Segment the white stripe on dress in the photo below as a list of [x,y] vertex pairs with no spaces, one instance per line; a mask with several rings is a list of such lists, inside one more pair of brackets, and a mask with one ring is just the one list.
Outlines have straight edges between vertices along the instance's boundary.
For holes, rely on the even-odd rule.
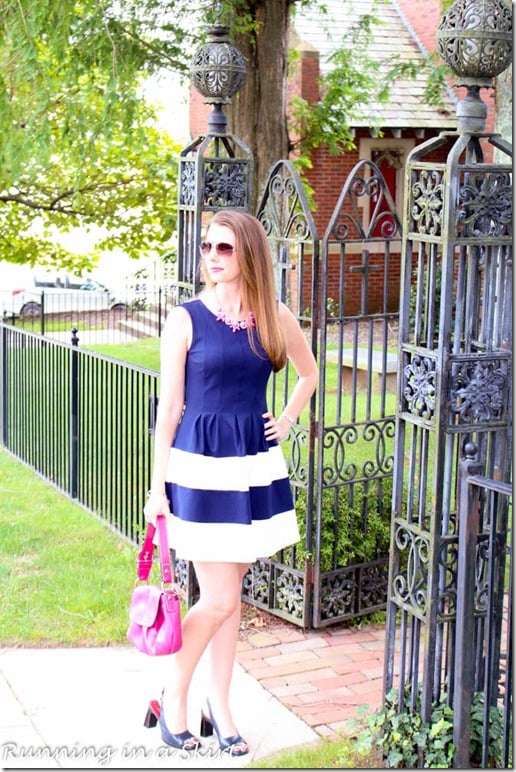
[[170,450],[166,476],[166,481],[177,483],[184,487],[202,490],[237,491],[246,491],[250,488],[270,485],[274,481],[288,477],[288,470],[280,445],[272,446],[267,452],[241,457],[224,457],[220,458],[191,453],[175,448]]
[[281,549],[299,541],[300,536],[294,511],[290,510],[261,521],[253,521],[251,525],[211,523],[195,523],[183,521],[172,515],[168,520],[169,546],[175,550],[177,558],[187,560],[217,562],[253,563],[258,559],[272,556]]

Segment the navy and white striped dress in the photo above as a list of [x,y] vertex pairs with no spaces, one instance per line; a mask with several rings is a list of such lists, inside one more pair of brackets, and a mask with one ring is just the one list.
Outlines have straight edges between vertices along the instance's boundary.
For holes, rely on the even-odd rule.
[[265,440],[263,413],[267,412],[266,389],[272,366],[263,349],[257,343],[258,357],[251,349],[246,330],[233,331],[197,298],[182,305],[192,319],[193,339],[187,357],[185,379],[185,409],[170,451],[166,480],[166,489],[172,515],[169,526],[170,547],[175,549],[177,557],[185,560],[251,563],[260,558],[272,556],[280,549],[299,541],[299,534],[288,477],[287,467],[279,442]]

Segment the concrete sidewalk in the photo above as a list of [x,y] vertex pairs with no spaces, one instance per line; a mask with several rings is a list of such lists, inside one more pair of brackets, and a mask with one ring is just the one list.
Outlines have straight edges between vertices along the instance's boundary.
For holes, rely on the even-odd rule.
[[[149,657],[128,646],[108,648],[0,649],[0,761],[2,769],[84,768],[89,769],[224,768],[241,767],[277,751],[318,741],[319,735],[268,691],[238,663],[235,667],[232,697],[232,707],[238,730],[250,745],[250,753],[238,759],[220,753],[215,738],[202,739],[202,750],[189,754],[175,750],[162,742],[159,728],[146,729],[143,722],[149,700],[160,698],[167,657]],[[202,668],[193,682],[189,724],[190,732],[198,732],[203,690]]]

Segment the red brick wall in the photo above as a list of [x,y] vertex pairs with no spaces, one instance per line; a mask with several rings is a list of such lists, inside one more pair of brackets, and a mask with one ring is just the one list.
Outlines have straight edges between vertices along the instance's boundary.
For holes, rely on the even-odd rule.
[[208,131],[208,117],[214,107],[210,104],[205,104],[203,96],[191,85],[189,99],[189,115],[190,133],[192,138],[196,138],[200,136],[206,136]]

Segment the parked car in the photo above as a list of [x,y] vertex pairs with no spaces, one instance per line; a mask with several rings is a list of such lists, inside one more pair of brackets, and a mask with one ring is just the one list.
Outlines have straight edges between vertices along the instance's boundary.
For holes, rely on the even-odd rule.
[[45,313],[55,313],[97,311],[127,308],[125,301],[115,295],[106,287],[90,277],[75,277],[64,274],[52,276],[35,272],[27,273],[20,269],[17,281],[13,281],[13,277],[4,283],[0,275],[0,313],[11,315],[39,315],[44,307]]

